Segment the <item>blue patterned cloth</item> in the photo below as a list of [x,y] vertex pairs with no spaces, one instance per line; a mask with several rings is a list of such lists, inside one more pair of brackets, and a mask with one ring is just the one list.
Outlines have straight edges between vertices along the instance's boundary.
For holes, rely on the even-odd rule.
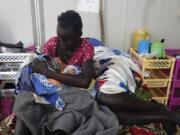
[[48,78],[43,75],[35,73],[31,74],[31,80],[35,89],[35,94],[37,94],[37,95],[42,97],[52,105],[56,107],[59,110],[63,110],[64,106],[65,108],[65,103],[62,98],[62,97],[57,94],[58,91],[61,90],[62,90],[62,88],[54,85],[50,83],[49,84]]
[[[39,96],[45,100],[47,102],[44,104],[48,104],[47,103],[55,107],[59,110],[63,110],[65,106],[65,103],[61,96],[57,93],[58,91],[63,89],[63,87],[59,87],[54,85],[50,83],[49,84],[48,78],[43,75],[35,73],[32,73],[32,70],[30,66],[28,65],[22,69],[20,74],[18,78],[18,81],[16,85],[16,92],[17,94],[23,92],[31,92]],[[38,57],[42,60],[43,57]]]

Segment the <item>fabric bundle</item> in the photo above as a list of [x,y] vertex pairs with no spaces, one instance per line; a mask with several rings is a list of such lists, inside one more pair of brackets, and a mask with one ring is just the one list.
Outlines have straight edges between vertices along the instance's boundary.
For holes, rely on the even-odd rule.
[[101,92],[111,94],[119,93],[124,92],[130,92],[134,93],[136,88],[136,77],[140,77],[140,69],[138,65],[131,59],[129,58],[127,54],[117,53],[117,50],[116,53],[110,49],[106,47],[102,46],[96,46],[94,47],[95,53],[93,60],[94,58],[95,67],[97,71],[102,73],[100,75],[97,79],[97,84],[96,86]]
[[[45,76],[37,73],[33,73],[30,65],[31,65],[34,59],[37,58],[42,61],[46,61],[47,62],[47,66],[49,70],[61,72],[60,70],[62,67],[62,63],[59,63],[59,60],[56,58],[53,59],[47,56],[41,55],[39,55],[39,56],[31,58],[28,58],[28,60],[26,60],[26,64],[22,65],[25,66],[21,68],[21,70],[17,76],[16,92],[19,93],[25,91],[31,91],[35,99],[36,103],[46,104],[50,104],[55,107],[59,110],[63,110],[65,106],[65,103],[61,96],[57,94],[57,92],[63,90],[64,86],[64,84],[60,83],[60,82],[50,78],[48,78]],[[66,65],[64,68],[63,73],[79,74],[80,73],[80,69],[76,66],[72,65]],[[26,86],[26,88],[23,87]]]

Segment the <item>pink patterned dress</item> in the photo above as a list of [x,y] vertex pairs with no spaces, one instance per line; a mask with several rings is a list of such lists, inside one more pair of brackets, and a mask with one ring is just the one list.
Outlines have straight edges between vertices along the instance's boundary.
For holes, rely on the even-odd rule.
[[[93,59],[94,51],[94,49],[90,42],[87,40],[89,39],[83,38],[80,46],[74,53],[71,57],[67,62],[69,65],[76,65],[81,66],[82,63],[88,60],[89,60]],[[53,57],[57,57],[56,50],[57,45],[59,41],[59,38],[57,37],[53,37],[47,41],[43,47],[43,53]]]

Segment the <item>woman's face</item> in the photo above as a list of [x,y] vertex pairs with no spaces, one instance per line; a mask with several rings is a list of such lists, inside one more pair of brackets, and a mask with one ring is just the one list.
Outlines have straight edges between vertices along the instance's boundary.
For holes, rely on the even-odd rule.
[[60,39],[62,49],[65,50],[70,50],[72,51],[76,49],[79,44],[80,39],[81,37],[81,33],[78,33],[74,31],[71,27],[67,28],[62,28],[59,24],[57,27],[57,34]]

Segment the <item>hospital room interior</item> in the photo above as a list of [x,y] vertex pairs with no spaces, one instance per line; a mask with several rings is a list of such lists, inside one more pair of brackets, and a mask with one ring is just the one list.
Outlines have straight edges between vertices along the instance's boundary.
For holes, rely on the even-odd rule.
[[0,0],[0,135],[180,135],[180,0]]

